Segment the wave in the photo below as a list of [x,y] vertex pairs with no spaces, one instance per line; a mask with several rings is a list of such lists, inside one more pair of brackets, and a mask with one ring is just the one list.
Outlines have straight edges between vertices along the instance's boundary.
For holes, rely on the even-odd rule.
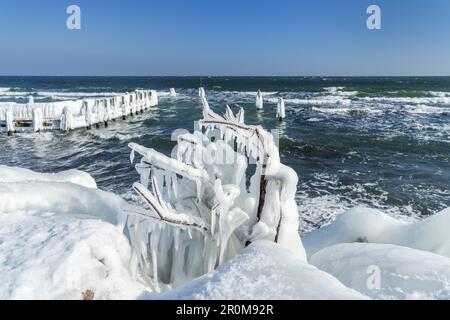
[[398,104],[413,104],[420,105],[418,104],[427,105],[450,105],[450,97],[415,97],[411,98],[405,97],[360,97],[359,100],[369,102],[380,102]]
[[[350,105],[352,102],[352,100],[347,98],[335,96],[322,96],[324,97],[308,98],[291,98],[285,99],[285,103],[287,104],[306,105]],[[265,100],[267,101],[275,104],[278,102],[278,98],[269,98]]]

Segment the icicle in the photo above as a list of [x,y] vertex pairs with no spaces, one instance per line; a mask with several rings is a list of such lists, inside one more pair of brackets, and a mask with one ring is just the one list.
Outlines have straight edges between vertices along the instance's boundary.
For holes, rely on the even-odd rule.
[[196,182],[196,187],[197,199],[198,203],[200,201],[201,195],[202,182],[198,179],[196,179],[195,184]]
[[169,199],[173,199],[172,192],[173,188],[171,182],[171,175],[173,175],[169,172],[166,174],[164,174],[164,177],[166,185],[167,195]]
[[178,199],[178,191],[177,178],[176,174],[172,174],[171,177],[172,186],[173,190],[174,199]]
[[206,242],[204,250],[205,251],[206,259],[206,272],[211,272],[215,267],[217,260],[217,246],[211,238],[210,241]]
[[135,157],[135,151],[133,148],[130,154],[130,160],[131,164],[133,164]]
[[174,247],[176,251],[179,251],[180,233],[180,228],[174,228]]
[[218,205],[215,205],[211,210],[211,234],[213,234],[214,236],[215,231],[216,221],[217,213],[216,209],[217,210]]
[[159,226],[156,226],[156,227],[151,234],[151,251],[153,270],[153,276],[156,290],[159,292],[158,273],[158,264],[157,253],[160,236],[160,231]]

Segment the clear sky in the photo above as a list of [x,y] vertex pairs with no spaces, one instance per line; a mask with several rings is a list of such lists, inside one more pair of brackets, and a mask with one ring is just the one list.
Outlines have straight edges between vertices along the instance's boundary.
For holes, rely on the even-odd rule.
[[[204,0],[79,0],[0,0],[0,75],[295,75],[450,75],[450,0]],[[366,26],[367,8],[371,4],[380,5],[382,14],[382,30],[368,30]],[[66,8],[73,3],[81,7],[81,30],[67,30],[66,25]]]

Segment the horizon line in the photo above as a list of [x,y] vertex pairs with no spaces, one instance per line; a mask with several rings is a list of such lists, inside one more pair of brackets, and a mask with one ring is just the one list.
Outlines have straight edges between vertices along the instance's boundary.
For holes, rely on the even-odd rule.
[[420,78],[443,77],[450,77],[450,75],[31,75],[9,74],[7,75],[0,75],[0,77],[104,77],[102,78],[127,77],[146,78],[153,77],[174,77],[210,78],[228,77],[243,78],[267,78],[271,77],[298,78],[313,78],[317,77],[330,78],[380,78],[387,77],[408,78],[415,77]]

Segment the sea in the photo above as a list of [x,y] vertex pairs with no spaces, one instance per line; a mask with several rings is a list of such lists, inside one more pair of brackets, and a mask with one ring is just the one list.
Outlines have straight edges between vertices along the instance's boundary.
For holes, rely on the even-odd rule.
[[[170,136],[175,129],[193,130],[193,123],[203,115],[197,91],[200,86],[204,86],[210,106],[217,112],[223,112],[227,104],[235,110],[242,106],[245,110],[246,123],[260,125],[277,133],[282,162],[294,168],[300,178],[296,198],[301,219],[300,232],[307,232],[324,226],[352,207],[361,206],[378,209],[392,216],[406,220],[419,220],[450,207],[450,77],[0,77],[0,102],[26,102],[31,94],[36,102],[60,101],[88,97],[99,97],[141,89],[156,89],[160,94],[158,107],[144,113],[95,129],[83,129],[70,132],[19,133],[12,137],[0,134],[0,165],[25,167],[40,172],[55,172],[74,168],[88,172],[94,177],[100,189],[113,192],[132,202],[136,200],[131,184],[140,178],[130,162],[128,143],[135,142],[155,149],[169,155],[175,143]],[[283,97],[286,105],[286,119],[282,122],[276,119],[276,106],[278,97]],[[258,112],[255,107],[256,90],[262,90],[264,97],[264,109]],[[167,93],[173,86],[179,95],[171,98]]]

